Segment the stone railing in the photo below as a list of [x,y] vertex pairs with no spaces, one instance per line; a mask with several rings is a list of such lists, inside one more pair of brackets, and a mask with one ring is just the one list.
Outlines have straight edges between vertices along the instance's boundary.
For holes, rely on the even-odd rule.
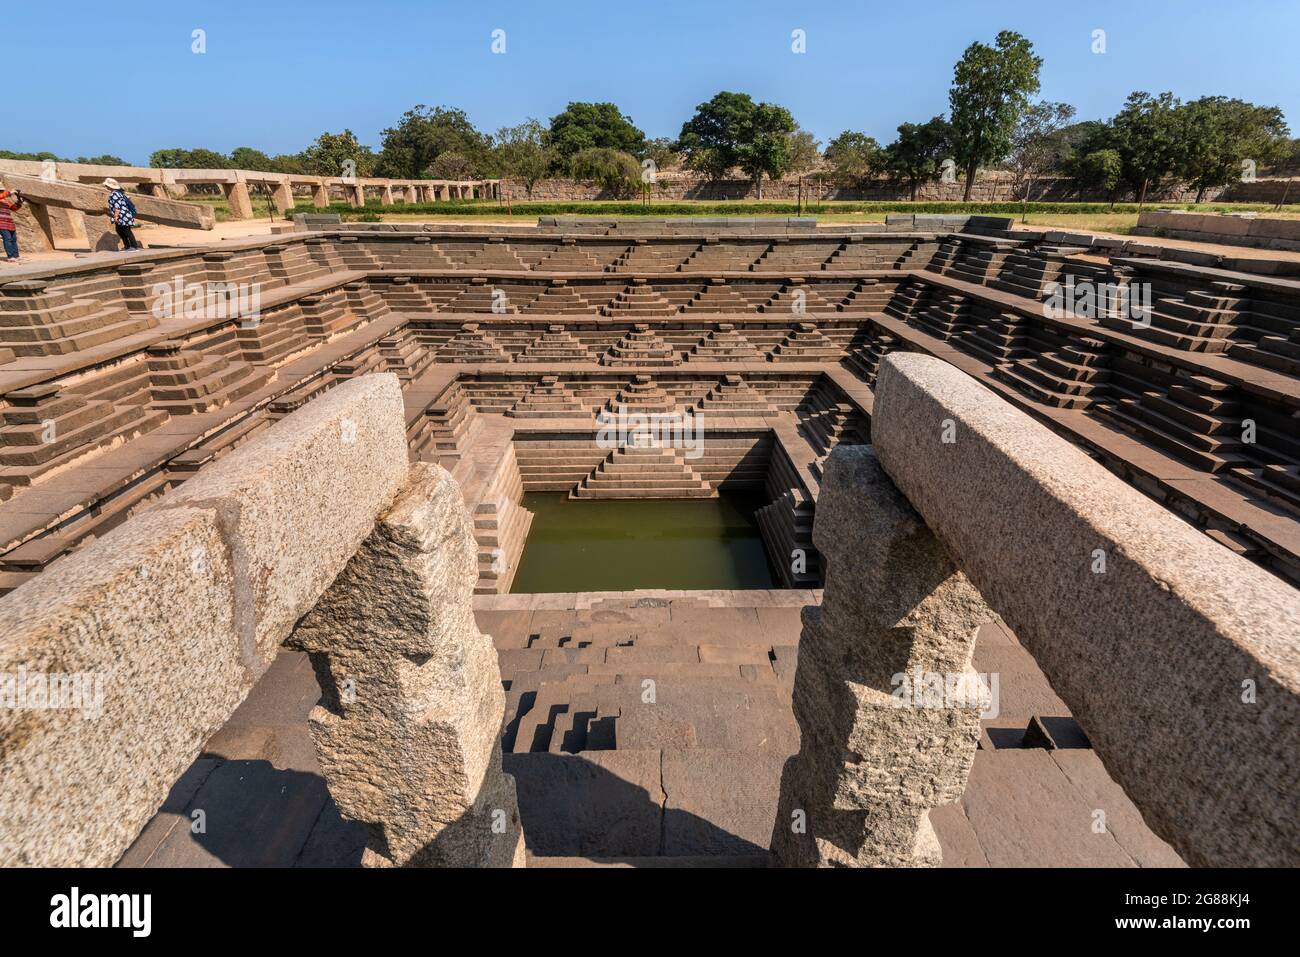
[[[829,557],[824,605],[805,625],[794,693],[804,746],[785,775],[774,850],[787,863],[927,862],[925,812],[960,791],[974,747],[970,710],[978,696],[938,704],[947,720],[930,723],[887,706],[888,669],[905,674],[914,666],[961,678],[982,598],[1015,632],[1082,726],[1107,769],[1141,811],[1148,825],[1194,866],[1296,866],[1300,835],[1295,809],[1300,744],[1300,592],[1219,545],[949,364],[928,356],[891,354],[882,361],[871,424],[874,452],[838,449],[829,459],[813,539]],[[901,775],[887,767],[900,751],[899,728],[943,728],[921,737]],[[853,549],[862,526],[843,522],[856,508],[883,533]],[[788,836],[797,811],[806,815],[804,839]],[[916,601],[866,602],[862,596],[908,596]],[[932,532],[958,573],[927,542]]]
[[395,375],[372,375],[338,386],[58,566],[57,573],[29,583],[0,600],[0,865],[112,865],[160,806],[172,785],[248,693],[305,612],[312,608],[373,530],[377,516],[391,505],[409,475],[401,392]]
[[326,207],[336,194],[354,206],[364,205],[369,197],[376,195],[381,204],[434,202],[458,199],[493,199],[501,197],[500,180],[447,180],[403,179],[349,176],[332,177],[232,169],[173,169],[125,166],[107,166],[49,161],[0,160],[0,176],[15,174],[40,178],[49,182],[100,184],[109,177],[126,186],[135,186],[140,193],[161,198],[182,197],[191,185],[215,185],[221,189],[229,204],[231,220],[253,218],[250,186],[269,192],[277,211],[284,214],[295,206],[295,190],[309,191],[314,207]]

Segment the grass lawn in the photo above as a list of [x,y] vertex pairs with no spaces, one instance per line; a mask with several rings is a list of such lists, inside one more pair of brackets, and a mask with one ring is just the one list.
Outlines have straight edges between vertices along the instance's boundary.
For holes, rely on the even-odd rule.
[[[721,216],[792,216],[798,214],[795,202],[758,200],[712,201],[656,201],[647,207],[635,201],[549,202],[514,202],[508,214],[504,205],[493,199],[422,204],[382,206],[375,202],[357,210],[339,202],[322,211],[300,201],[294,212],[336,212],[346,221],[397,222],[436,221],[531,225],[539,215],[560,215],[595,218],[632,217],[715,218]],[[822,223],[882,223],[887,213],[972,213],[1013,217],[1018,225],[1022,219],[1019,203],[988,204],[831,201],[804,207],[803,215],[814,216]],[[1114,210],[1104,203],[1030,203],[1025,225],[1031,227],[1126,234],[1138,223],[1136,204],[1116,204]],[[1288,205],[1279,213],[1267,204],[1157,204],[1150,204],[1150,209],[1181,209],[1200,212],[1254,212],[1270,218],[1300,219],[1300,205]],[[197,195],[184,200],[212,207],[217,222],[229,221],[229,206],[224,196]],[[252,196],[254,219],[278,219],[268,195]]]
[[[335,203],[326,211],[340,214],[345,221],[376,222],[430,221],[532,224],[538,216],[559,215],[590,218],[637,217],[708,218],[754,216],[777,217],[798,215],[795,202],[747,200],[727,201],[657,201],[647,206],[635,201],[549,202],[515,202],[508,213],[505,206],[494,199],[440,203],[385,206],[373,203],[359,209]],[[802,214],[826,223],[880,223],[889,213],[978,214],[1013,217],[1018,224],[1023,216],[1019,203],[934,203],[831,201],[805,206]],[[1137,204],[1078,203],[1030,203],[1024,217],[1026,226],[1126,234],[1137,224]],[[1285,218],[1300,218],[1300,206],[1289,205],[1276,214],[1268,204],[1150,204],[1150,209],[1181,209],[1206,213],[1249,212]],[[297,212],[314,212],[311,207],[299,206]]]

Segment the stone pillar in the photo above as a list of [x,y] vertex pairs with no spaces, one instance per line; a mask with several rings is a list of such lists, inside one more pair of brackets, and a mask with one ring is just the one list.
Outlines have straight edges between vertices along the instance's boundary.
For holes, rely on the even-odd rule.
[[346,185],[345,188],[350,194],[350,202],[352,206],[357,207],[364,206],[366,197],[364,184],[358,181],[353,184]]
[[330,201],[329,188],[323,181],[312,185],[312,199],[314,207],[319,209],[328,207]]
[[223,183],[222,188],[230,207],[230,218],[236,220],[249,219],[253,217],[253,210],[247,185],[243,182]]
[[439,200],[446,201],[451,200],[451,194],[449,184],[442,184],[437,187]]
[[292,187],[288,181],[285,181],[274,185],[273,190],[273,200],[276,210],[282,214],[292,210],[295,205],[295,201]]
[[418,204],[421,200],[421,188],[412,184],[407,186],[405,191],[406,199],[407,204]]
[[81,214],[84,225],[84,232],[88,249],[92,252],[118,251],[120,244],[120,240],[112,223],[106,214],[97,214],[85,212]]
[[771,849],[775,863],[784,866],[935,866],[942,856],[929,819],[929,809],[961,798],[975,753],[988,691],[969,666],[978,627],[997,618],[880,467],[870,446],[840,446],[828,458],[812,536],[827,565],[823,603],[805,608],[793,695],[794,712],[801,729],[801,750],[785,764]]
[[319,602],[301,621],[288,644],[308,651],[325,693],[309,717],[310,728],[329,790],[345,817],[366,822],[369,832],[365,866],[510,867],[525,863],[514,779],[502,771],[500,740],[505,700],[493,641],[478,631],[470,604],[477,573],[477,547],[458,484],[439,466],[417,462],[391,508],[379,517],[373,532]]
[[381,205],[390,206],[394,204],[394,197],[392,184],[387,182],[382,185],[381,190],[380,199]]

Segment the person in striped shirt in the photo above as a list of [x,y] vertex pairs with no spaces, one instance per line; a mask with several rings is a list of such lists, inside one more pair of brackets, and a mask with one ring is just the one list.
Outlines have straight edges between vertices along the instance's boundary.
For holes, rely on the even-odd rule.
[[21,261],[17,239],[16,225],[13,214],[24,205],[21,195],[16,192],[11,192],[3,188],[3,183],[0,183],[0,236],[7,261],[11,263],[17,263]]

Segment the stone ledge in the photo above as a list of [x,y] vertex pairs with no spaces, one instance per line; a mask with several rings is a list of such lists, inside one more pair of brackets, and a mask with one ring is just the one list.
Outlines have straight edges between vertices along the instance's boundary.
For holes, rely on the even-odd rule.
[[[932,356],[889,355],[882,364],[873,417],[873,440],[883,467],[952,553],[957,563],[1020,638],[1086,731],[1103,761],[1155,830],[1195,866],[1295,865],[1299,840],[1293,800],[1300,768],[1300,594],[1162,508],[964,374]],[[1242,703],[1246,681],[1253,687],[1255,703]],[[956,441],[941,441],[947,419]],[[1098,550],[1104,555],[1104,572],[1095,573]],[[1274,783],[1244,789],[1241,781]]]
[[162,803],[172,783],[196,756],[204,740],[224,723],[277,653],[281,642],[349,560],[404,481],[408,468],[400,387],[395,376],[385,373],[346,382],[276,425],[98,541],[60,562],[58,574],[38,577],[0,600],[0,695],[15,696],[18,676],[79,675],[90,695],[76,707],[42,708],[29,696],[0,711],[0,865],[105,866],[112,864]]

